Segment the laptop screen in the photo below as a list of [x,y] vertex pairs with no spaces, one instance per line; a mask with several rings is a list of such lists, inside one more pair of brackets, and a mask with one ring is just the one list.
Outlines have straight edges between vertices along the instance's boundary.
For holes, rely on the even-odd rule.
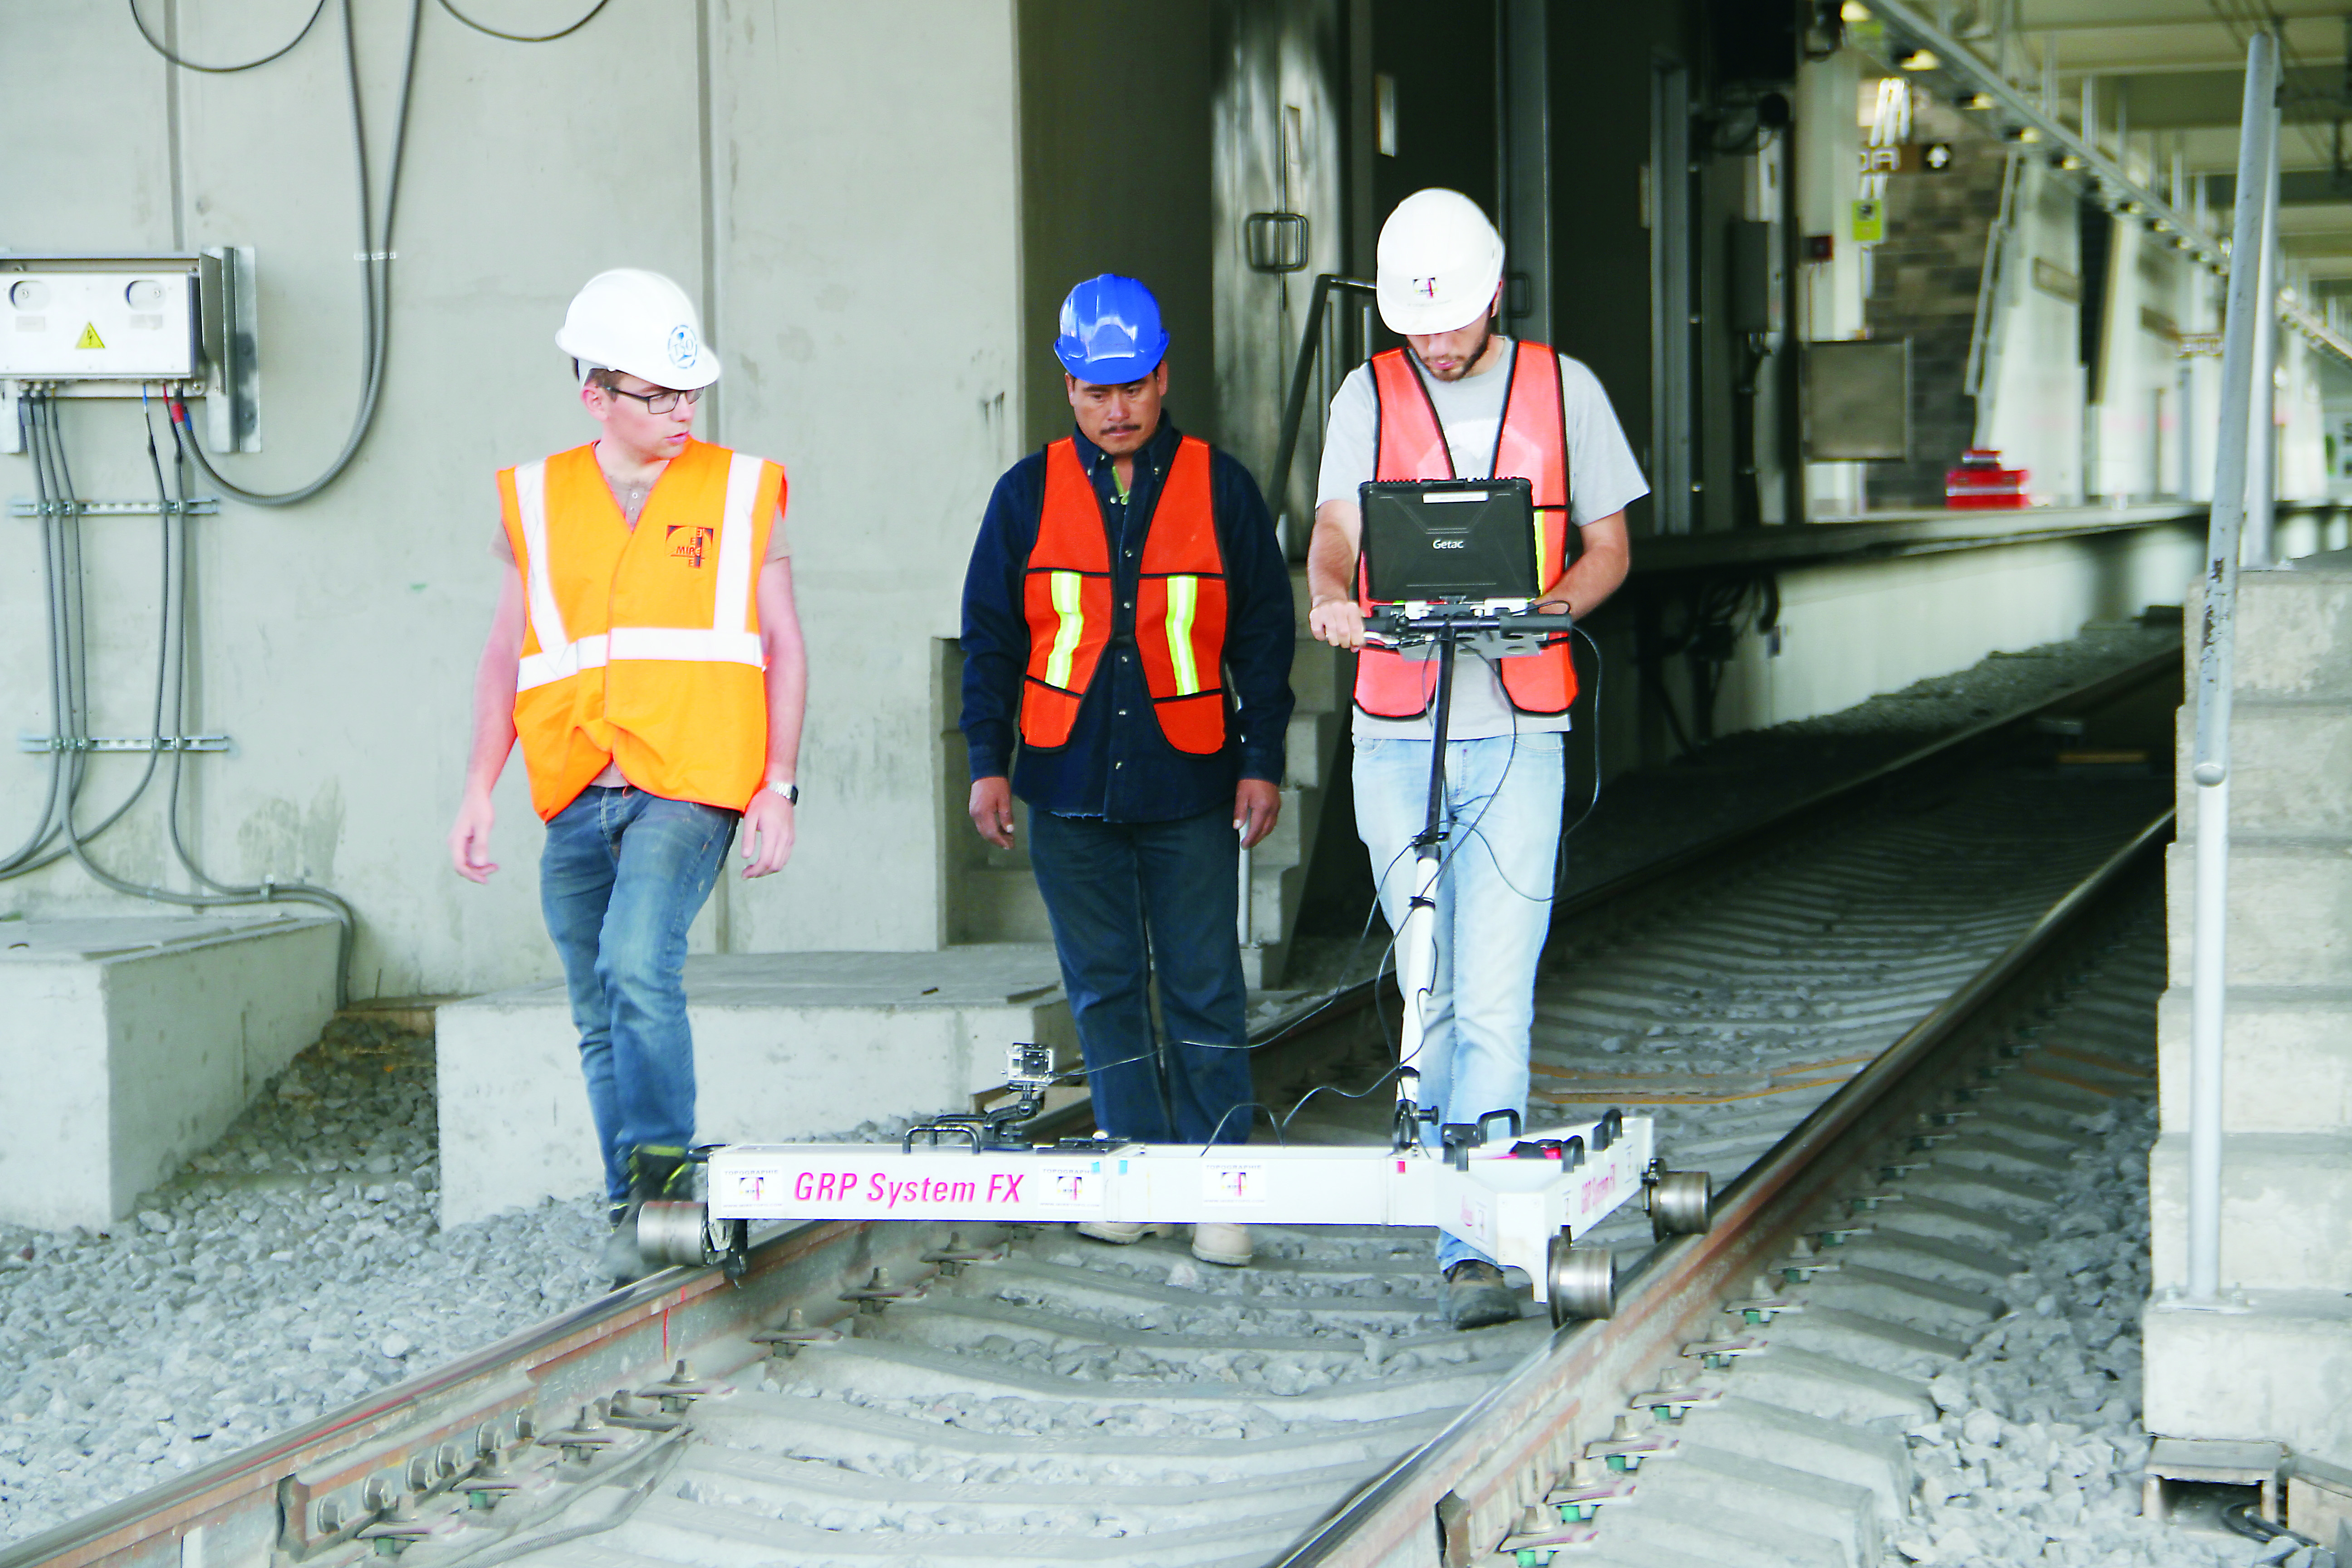
[[1386,603],[1449,599],[1533,599],[1539,592],[1531,485],[1525,478],[1368,482],[1360,486],[1361,542],[1371,601]]

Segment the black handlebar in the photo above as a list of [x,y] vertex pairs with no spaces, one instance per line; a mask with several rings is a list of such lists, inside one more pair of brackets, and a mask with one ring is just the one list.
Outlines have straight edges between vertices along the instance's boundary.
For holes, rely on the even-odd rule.
[[1575,623],[1572,615],[1486,610],[1481,606],[1431,605],[1418,614],[1408,615],[1401,605],[1378,606],[1364,617],[1366,629],[1389,639],[1427,640],[1439,637],[1445,628],[1461,637],[1496,633],[1538,635],[1568,633]]

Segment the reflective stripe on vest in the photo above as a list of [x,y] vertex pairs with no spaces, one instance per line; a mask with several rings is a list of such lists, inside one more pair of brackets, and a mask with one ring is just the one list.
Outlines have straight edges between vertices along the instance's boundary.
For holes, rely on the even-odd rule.
[[[1504,413],[1486,476],[1527,478],[1533,487],[1538,582],[1547,589],[1566,569],[1572,530],[1567,518],[1570,494],[1563,405],[1557,353],[1546,345],[1515,342],[1508,367]],[[1404,348],[1376,354],[1370,363],[1377,403],[1378,449],[1373,478],[1381,480],[1460,478],[1427,388]],[[1427,711],[1434,690],[1436,661],[1410,661],[1390,651],[1367,647],[1360,652],[1354,700],[1365,712],[1380,718],[1416,719]],[[1495,662],[1507,700],[1520,712],[1547,717],[1569,711],[1578,686],[1568,638],[1560,637],[1539,653]],[[1369,612],[1370,605],[1360,563],[1359,606]]]
[[758,569],[784,491],[784,474],[777,465],[691,440],[659,477],[630,531],[586,446],[500,473],[501,510],[525,588],[526,617],[514,714],[537,810],[551,818],[611,763],[635,785],[656,795],[741,810],[758,788],[766,758],[764,664],[755,595]]
[[[1225,584],[1214,522],[1208,444],[1186,437],[1171,462],[1147,528],[1128,643],[1141,661],[1155,716],[1171,745],[1191,754],[1213,754],[1225,743],[1222,652],[1226,616]],[[1023,744],[1047,751],[1066,744],[1083,700],[1117,627],[1108,521],[1071,438],[1048,446],[1037,537],[1024,569],[1024,606],[1032,637],[1019,723]]]

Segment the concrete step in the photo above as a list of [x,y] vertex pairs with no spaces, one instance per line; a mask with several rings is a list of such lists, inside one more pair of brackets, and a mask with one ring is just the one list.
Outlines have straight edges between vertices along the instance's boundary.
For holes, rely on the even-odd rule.
[[[2327,1134],[2238,1133],[2223,1137],[2221,1278],[2225,1285],[2268,1289],[2352,1291],[2352,1132]],[[2157,1289],[2185,1281],[2188,1133],[2177,1131],[2160,1135],[2149,1156],[2152,1276]]]
[[[2239,583],[2234,672],[2236,691],[2246,695],[2352,700],[2352,575],[2336,573],[2275,570],[2242,574]],[[2199,608],[2191,605],[2187,624],[2195,626]]]
[[[2294,838],[2233,835],[2230,854],[2227,969],[2233,984],[2255,986],[2352,985],[2352,838],[2315,837]],[[2182,987],[2189,979],[2195,877],[2193,842],[2183,840],[2169,847],[2167,857],[2168,981]]]
[[1296,709],[1286,731],[1286,784],[1305,788],[1323,788],[1328,784],[1329,765],[1336,740],[1345,732],[1349,718],[1343,712],[1310,710],[1303,707]]
[[1295,644],[1291,679],[1296,710],[1303,712],[1332,712],[1346,714],[1351,710],[1355,656],[1302,634]]
[[[692,954],[684,963],[688,1018],[702,1084],[697,1134],[714,1142],[837,1139],[877,1123],[971,1107],[972,1094],[1003,1083],[1006,1045],[1029,1040],[1051,1047],[1061,1063],[1077,1060],[1076,1037],[1049,943],[975,945],[934,952]],[[441,1146],[440,1221],[446,1226],[591,1190],[600,1183],[596,1137],[580,1086],[578,1035],[561,979],[443,1005],[436,1013],[437,1112]]]
[[[2224,1018],[2223,1126],[2235,1132],[2324,1133],[2352,1126],[2352,986],[2286,988],[2236,985],[2230,988]],[[2188,1077],[2191,1026],[2189,990],[2181,984],[2165,991],[2158,1006],[2159,1104],[2163,1128],[2185,1132],[2189,1116]]]
[[2340,1465],[2352,1458],[2352,1302],[2339,1279],[2336,1289],[2307,1291],[2252,1290],[2227,1303],[2228,1311],[2197,1310],[2165,1302],[2160,1293],[2143,1316],[2144,1348],[2148,1366],[2164,1373],[2147,1378],[2145,1426],[2158,1436],[2261,1441],[2294,1432],[2298,1450]]
[[[2286,699],[2242,693],[2234,700],[2231,732],[2231,822],[2232,833],[2352,836],[2352,791],[2344,786],[2352,777],[2352,699]],[[2184,706],[2177,720],[2178,754],[2182,760],[2176,773],[2181,834],[2185,838],[2194,834],[2197,787],[2189,773],[2194,737],[2194,708]]]
[[950,926],[955,942],[1052,942],[1051,927],[1031,868],[1024,865],[1009,867],[982,866],[967,869],[959,879],[957,901],[950,910]]

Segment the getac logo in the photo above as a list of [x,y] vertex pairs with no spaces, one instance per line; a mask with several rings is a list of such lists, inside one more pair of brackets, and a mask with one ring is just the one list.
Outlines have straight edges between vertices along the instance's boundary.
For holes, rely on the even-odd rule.
[[1455,540],[1440,539],[1432,542],[1432,548],[1438,550],[1461,550],[1466,548],[1467,540]]

